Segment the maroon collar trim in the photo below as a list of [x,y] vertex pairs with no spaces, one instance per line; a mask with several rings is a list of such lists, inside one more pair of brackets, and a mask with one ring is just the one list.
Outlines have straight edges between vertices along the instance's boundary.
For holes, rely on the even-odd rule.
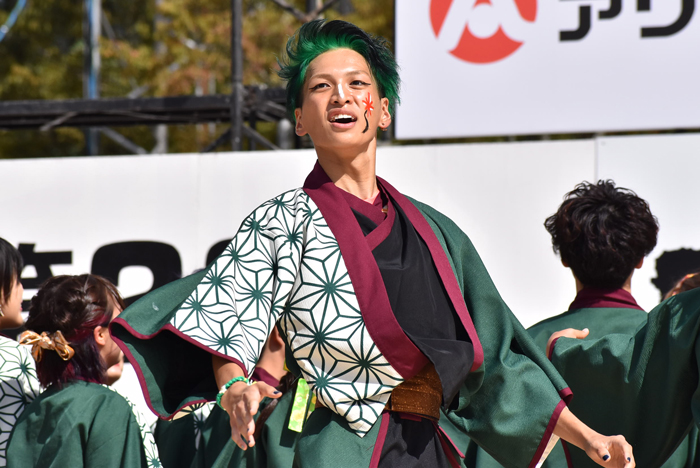
[[337,241],[351,280],[364,322],[372,339],[381,353],[398,373],[405,379],[410,379],[428,363],[427,359],[406,335],[403,331],[395,317],[378,267],[363,233],[340,189],[334,185],[317,162],[304,184],[304,190],[318,207]]
[[387,203],[387,214],[386,219],[365,237],[369,247],[372,251],[388,237],[394,225],[396,217],[395,209],[390,200]]
[[[352,210],[356,211],[370,219],[377,224],[377,227],[364,237],[369,245],[371,252],[388,237],[393,227],[396,216],[395,210],[393,205],[380,186],[380,192],[373,204],[368,203],[341,189],[340,192]],[[386,209],[387,207],[386,217],[382,210],[383,200],[386,200]]]
[[376,177],[382,187],[401,208],[429,249],[439,275],[458,316],[462,323],[472,342],[474,350],[474,359],[471,371],[477,370],[482,364],[484,357],[483,350],[454,272],[445,252],[434,232],[422,214],[409,200],[383,179]]
[[341,190],[342,195],[350,207],[352,209],[369,218],[378,226],[385,220],[386,216],[382,211],[383,205],[384,194],[380,192],[373,203],[370,203],[359,198],[343,190]]
[[587,308],[627,308],[643,310],[629,292],[623,289],[609,289],[585,288],[577,293],[575,300],[570,305],[569,310],[575,310]]

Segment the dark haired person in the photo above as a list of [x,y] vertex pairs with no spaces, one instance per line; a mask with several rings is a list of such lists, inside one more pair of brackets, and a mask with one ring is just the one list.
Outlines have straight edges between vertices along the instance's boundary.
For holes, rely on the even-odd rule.
[[535,466],[544,458],[550,442],[561,436],[573,442],[604,466],[634,466],[631,449],[622,436],[606,437],[588,429],[565,407],[566,385],[502,301],[467,236],[445,216],[422,203],[407,198],[375,174],[377,132],[388,128],[398,96],[399,75],[387,42],[343,21],[314,21],[303,25],[289,42],[280,74],[287,82],[288,107],[298,135],[310,135],[319,161],[303,185],[263,204],[244,220],[232,242],[206,271],[167,285],[134,303],[111,327],[128,357],[142,373],[151,407],[165,418],[187,404],[217,397],[230,417],[231,437],[243,449],[256,444],[254,416],[263,397],[280,397],[272,386],[248,381],[272,326],[279,326],[287,344],[287,367],[308,382],[318,402],[297,442],[295,466],[377,467],[456,467],[461,454],[442,430],[440,415],[492,451],[509,467]]
[[[0,335],[0,467],[6,466],[6,452],[7,442],[15,422],[27,406],[40,392],[40,388],[33,359],[27,350],[15,341]],[[23,322],[21,313],[22,307],[23,288],[20,279],[23,266],[23,260],[18,250],[4,239],[0,238],[0,329],[11,329],[19,327]]]
[[[571,269],[575,282],[577,294],[568,311],[535,324],[528,330],[538,346],[545,349],[552,334],[565,329],[583,330],[572,335],[590,341],[597,340],[612,334],[633,334],[647,322],[647,314],[637,303],[631,293],[631,286],[634,270],[641,267],[645,257],[652,251],[657,242],[658,224],[646,201],[629,189],[618,187],[611,180],[603,180],[593,184],[584,181],[568,193],[556,213],[545,220],[545,227],[551,236],[554,251],[559,254],[563,265]],[[634,445],[637,464],[647,467],[662,466],[666,468],[696,466],[695,453],[698,437],[697,428],[693,430],[669,459],[661,465],[665,458],[658,456],[657,445],[648,443],[660,438],[657,428],[646,422],[648,439],[633,439],[631,435],[640,433],[600,408],[605,408],[608,392],[615,392],[621,384],[608,388],[597,384],[598,379],[580,384],[576,376],[580,371],[573,366],[560,370],[576,396],[568,406],[586,423],[597,430],[622,430]],[[567,459],[574,468],[592,466],[590,460],[563,444],[554,449],[544,466],[554,468],[566,465]]]
[[633,191],[615,186],[614,181],[606,180],[594,184],[586,182],[577,185],[574,190],[568,193],[556,213],[545,220],[545,227],[550,235],[554,252],[559,254],[562,264],[572,271],[577,293],[567,312],[547,319],[529,328],[530,334],[543,349],[552,334],[566,328],[589,329],[589,338],[594,339],[613,333],[630,333],[646,321],[647,314],[637,303],[631,293],[632,277],[635,269],[641,268],[645,257],[653,250],[657,242],[658,224],[646,201],[636,195]]
[[27,408],[17,421],[9,442],[7,452],[8,467],[26,468],[65,467],[77,468],[142,467],[161,467],[157,451],[152,436],[127,400],[104,384],[106,370],[120,360],[120,351],[110,336],[108,325],[122,310],[123,302],[115,286],[103,278],[93,275],[53,277],[45,282],[31,302],[26,332],[22,334],[21,342],[31,345],[39,379],[45,390]]

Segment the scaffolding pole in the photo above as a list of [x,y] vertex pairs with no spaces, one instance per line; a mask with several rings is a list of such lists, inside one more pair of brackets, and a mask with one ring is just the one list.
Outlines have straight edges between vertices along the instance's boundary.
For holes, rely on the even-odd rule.
[[[99,99],[100,95],[100,74],[101,62],[100,55],[99,40],[101,33],[101,17],[102,11],[101,4],[101,0],[84,0],[85,13],[83,23],[83,34],[85,47],[84,56],[83,85],[83,97],[86,99]],[[86,143],[86,153],[89,155],[95,155],[99,154],[99,129],[90,127],[85,131]]]
[[232,15],[231,28],[231,50],[232,58],[231,65],[232,87],[231,114],[231,123],[232,127],[231,136],[232,151],[242,151],[242,119],[243,97],[244,90],[242,82],[243,78],[242,21],[243,9],[242,0],[231,0]]

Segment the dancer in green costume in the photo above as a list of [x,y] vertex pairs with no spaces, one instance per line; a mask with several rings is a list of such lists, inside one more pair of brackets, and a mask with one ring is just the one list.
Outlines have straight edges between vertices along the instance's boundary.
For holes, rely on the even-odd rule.
[[[538,343],[545,344],[553,333],[568,328],[587,331],[573,334],[588,341],[600,340],[609,335],[632,335],[641,329],[653,329],[654,325],[647,325],[647,315],[643,313],[630,294],[633,268],[640,268],[646,255],[655,247],[657,224],[646,202],[629,190],[617,188],[609,181],[599,181],[597,185],[582,184],[569,194],[557,212],[544,223],[552,236],[553,247],[561,253],[562,263],[571,268],[576,280],[578,294],[569,312],[542,322],[532,327],[533,336]],[[620,382],[608,388],[601,382],[580,386],[580,373],[571,366],[558,368],[578,397],[569,405],[583,421],[598,430],[622,430],[637,447],[635,454],[640,466],[672,468],[700,467],[697,451],[700,434],[696,425],[679,424],[674,430],[662,431],[660,426],[654,428],[651,418],[644,423],[645,431],[635,427],[630,422],[639,420],[627,412],[628,404],[644,392],[631,391],[624,399],[625,391],[615,392],[624,384]],[[590,467],[591,463],[572,450],[568,455],[573,467]],[[677,410],[667,412],[661,419],[671,424],[684,420]],[[600,405],[610,406],[612,413],[620,418],[600,418]],[[653,386],[654,375],[644,377],[643,389]],[[618,291],[599,289],[613,287],[622,280],[627,271],[629,274]],[[675,435],[689,429],[689,434],[682,441]],[[632,365],[627,362],[613,365],[618,369]],[[673,338],[656,336],[660,343]],[[666,380],[668,375],[658,375],[659,380]],[[639,362],[640,369],[644,365],[645,356]],[[615,400],[620,403],[620,407],[613,408]],[[602,355],[592,359],[599,363]],[[655,311],[650,317],[659,317]],[[609,402],[596,404],[596,400]],[[600,282],[592,285],[595,278]],[[593,288],[584,285],[598,286]]]
[[22,334],[21,343],[32,345],[32,355],[36,361],[39,380],[46,389],[31,403],[18,419],[9,441],[7,452],[7,467],[26,468],[91,468],[129,467],[156,468],[161,466],[153,437],[133,405],[115,391],[104,385],[106,369],[119,362],[121,352],[111,338],[107,327],[111,320],[122,311],[123,304],[116,287],[103,278],[92,275],[53,277],[46,282],[32,300],[27,325],[28,330]]
[[[658,225],[646,202],[630,190],[616,187],[613,181],[600,181],[595,184],[584,182],[568,194],[556,213],[546,220],[545,227],[551,236],[554,250],[560,254],[562,264],[571,269],[575,281],[577,294],[567,312],[547,319],[530,327],[528,331],[538,346],[545,349],[552,334],[568,328],[586,331],[577,336],[586,340],[596,340],[610,334],[633,334],[647,322],[647,315],[637,303],[631,294],[632,277],[635,269],[641,268],[644,259],[656,245]],[[585,387],[578,387],[571,382],[569,373],[561,373],[575,395],[569,406],[585,423],[599,431],[611,430],[622,431],[626,427],[611,425],[608,417],[592,406],[592,402],[599,397],[597,379],[587,383]],[[690,434],[662,466],[666,468],[698,467],[696,452],[698,440],[698,430],[694,427]],[[589,458],[561,443],[555,447],[543,466],[548,468],[569,467],[589,467],[594,465]],[[481,450],[473,447],[472,466],[479,468],[501,467],[498,463]],[[650,441],[638,440],[632,442],[636,449],[635,456],[640,466],[649,466],[650,460],[642,458],[646,452],[639,445],[649,446]]]
[[[646,323],[633,334],[611,334],[597,340],[585,340],[571,339],[566,335],[576,337],[576,330],[568,330],[554,342],[551,352],[552,363],[565,374],[570,375],[568,379],[572,387],[587,388],[588,392],[578,392],[582,400],[577,404],[587,412],[602,411],[611,416],[603,422],[596,422],[596,426],[623,431],[630,440],[638,441],[635,447],[635,456],[645,461],[643,466],[660,467],[674,452],[691,430],[698,426],[700,419],[698,395],[698,338],[700,334],[700,289],[695,289],[667,299],[649,313]],[[691,454],[696,452],[695,438],[689,439]]]
[[441,410],[455,427],[495,454],[508,467],[538,466],[559,436],[573,442],[603,466],[634,467],[631,448],[621,436],[605,437],[584,426],[565,406],[568,388],[501,299],[467,236],[442,213],[405,196],[375,174],[377,131],[389,128],[399,82],[396,64],[383,39],[373,37],[349,23],[314,21],[303,26],[289,42],[281,76],[287,80],[288,109],[293,114],[297,135],[310,135],[319,160],[302,188],[287,192],[259,206],[243,223],[228,248],[205,271],[158,289],[132,305],[111,327],[125,352],[137,369],[153,411],[166,418],[184,406],[214,398],[218,386],[222,406],[229,415],[232,438],[242,449],[254,445],[254,417],[262,398],[280,396],[265,383],[246,385],[272,327],[277,323],[286,339],[289,369],[306,380],[319,405],[307,421],[296,446],[295,465],[302,467],[329,466],[458,466],[462,452],[439,425]]

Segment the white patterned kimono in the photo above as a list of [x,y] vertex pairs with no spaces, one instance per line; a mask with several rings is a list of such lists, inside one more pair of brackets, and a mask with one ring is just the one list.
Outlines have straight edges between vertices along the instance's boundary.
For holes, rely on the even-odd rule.
[[6,466],[6,452],[8,440],[15,423],[28,404],[41,392],[33,359],[27,348],[13,340],[0,336],[0,467]]

